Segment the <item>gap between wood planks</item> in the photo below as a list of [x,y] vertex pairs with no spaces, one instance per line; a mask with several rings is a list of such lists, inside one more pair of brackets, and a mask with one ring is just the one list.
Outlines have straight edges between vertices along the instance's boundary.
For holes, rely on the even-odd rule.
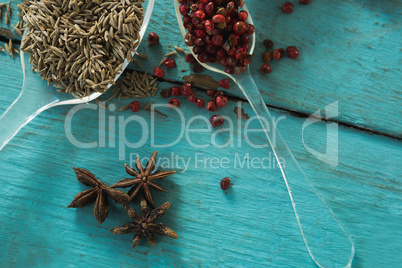
[[[398,140],[402,140],[402,135],[400,136],[395,135],[388,133],[367,128],[360,126],[351,124],[351,123],[338,120],[324,118],[322,117],[315,117],[324,122],[333,122],[339,125],[358,130],[366,132],[370,134],[374,134],[388,137],[393,138]],[[269,104],[266,104],[267,107],[275,109],[281,111],[285,112],[293,116],[301,118],[307,118],[312,115],[306,113],[291,109]],[[239,101],[248,102],[246,98],[231,95],[228,91],[226,95],[231,101]],[[184,82],[176,80],[166,78],[162,79],[157,78],[161,82],[165,81],[173,84],[180,85]],[[0,42],[5,42],[3,43],[9,42],[9,39],[5,37],[0,35]],[[16,39],[12,39],[13,44],[20,45],[21,41]],[[144,73],[144,71],[127,68],[127,70],[131,71],[135,71]],[[201,91],[206,91],[206,90],[196,87],[194,87]]]

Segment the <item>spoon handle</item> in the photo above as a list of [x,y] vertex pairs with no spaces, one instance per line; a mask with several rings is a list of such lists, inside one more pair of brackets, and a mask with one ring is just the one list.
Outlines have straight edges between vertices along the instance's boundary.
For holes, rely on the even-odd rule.
[[23,127],[36,117],[40,113],[45,110],[55,105],[59,100],[55,98],[49,101],[45,99],[43,95],[39,94],[35,94],[31,91],[25,91],[24,85],[20,94],[16,100],[12,104],[0,117],[0,152],[4,147],[19,131]]
[[281,135],[267,107],[264,102],[256,85],[250,74],[248,67],[246,73],[238,77],[236,81],[257,115],[274,153],[276,159],[281,170],[292,204],[301,233],[309,253],[314,262],[320,267],[350,267],[354,256],[354,247],[353,242],[339,221],[306,176]]

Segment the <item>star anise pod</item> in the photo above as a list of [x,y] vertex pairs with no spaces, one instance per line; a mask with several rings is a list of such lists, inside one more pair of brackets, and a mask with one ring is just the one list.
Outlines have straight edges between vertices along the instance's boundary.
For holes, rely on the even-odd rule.
[[125,192],[118,190],[109,187],[104,183],[95,178],[95,177],[90,171],[83,169],[77,168],[73,168],[77,176],[77,180],[87,186],[92,186],[92,188],[88,190],[81,192],[76,195],[74,199],[68,207],[77,208],[81,208],[95,201],[94,214],[100,225],[105,220],[108,215],[109,206],[109,202],[108,197],[112,198],[116,203],[121,204],[128,204],[129,196]]
[[134,222],[127,223],[120,227],[113,228],[110,232],[117,235],[124,234],[135,233],[133,241],[133,248],[137,247],[143,237],[147,239],[148,243],[152,245],[156,245],[154,234],[171,237],[172,238],[177,239],[178,235],[164,224],[160,223],[154,223],[155,220],[161,218],[165,213],[170,206],[170,203],[166,202],[161,206],[155,209],[150,212],[146,201],[142,196],[140,205],[142,217],[133,209],[129,206],[125,204],[125,209],[130,217]]
[[130,197],[129,202],[130,202],[137,197],[141,189],[143,189],[144,196],[152,208],[155,208],[151,192],[150,187],[158,191],[168,192],[162,187],[155,182],[154,180],[163,179],[177,172],[175,171],[159,171],[153,174],[150,173],[155,169],[156,161],[157,151],[155,151],[150,158],[144,170],[143,166],[137,154],[135,164],[138,172],[133,169],[126,164],[125,165],[126,172],[135,178],[124,179],[116,183],[111,186],[113,188],[124,188],[134,186],[127,192]]

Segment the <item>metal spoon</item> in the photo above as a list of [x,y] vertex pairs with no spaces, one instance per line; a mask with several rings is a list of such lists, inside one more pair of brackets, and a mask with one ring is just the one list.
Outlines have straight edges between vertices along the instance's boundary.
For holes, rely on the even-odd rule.
[[[273,119],[261,96],[259,91],[250,73],[249,66],[244,73],[236,76],[225,73],[221,65],[215,64],[207,64],[199,62],[205,68],[230,77],[239,87],[245,96],[258,117],[263,129],[270,144],[282,173],[292,204],[298,225],[300,229],[304,242],[313,261],[320,267],[350,267],[354,257],[354,247],[353,242],[339,221],[308,179],[301,168],[279,132]],[[183,25],[182,17],[179,11],[179,2],[174,1],[177,20],[184,39],[186,31]],[[251,44],[249,54],[252,54],[255,46],[255,33],[251,37]],[[248,17],[248,23],[253,24],[250,14]],[[242,8],[249,13],[246,5]],[[192,47],[189,48],[194,57],[197,58],[192,51]]]
[[[80,99],[74,98],[71,94],[60,93],[52,86],[43,81],[39,75],[33,72],[28,72],[24,66],[29,64],[25,57],[25,53],[21,51],[20,55],[23,73],[23,84],[22,89],[18,97],[0,118],[0,125],[1,129],[0,134],[0,150],[17,134],[19,130],[27,124],[39,114],[44,111],[52,107],[63,105],[80,104],[87,103],[99,97],[103,93],[93,93],[89,96]],[[148,0],[143,4],[145,12],[140,32],[140,39],[136,41],[140,43],[144,36],[149,23],[155,1],[156,0]],[[119,78],[129,63],[126,59],[123,65],[122,71],[116,76],[115,81]],[[24,38],[27,31],[26,29],[22,38]],[[109,84],[108,88],[113,85]]]

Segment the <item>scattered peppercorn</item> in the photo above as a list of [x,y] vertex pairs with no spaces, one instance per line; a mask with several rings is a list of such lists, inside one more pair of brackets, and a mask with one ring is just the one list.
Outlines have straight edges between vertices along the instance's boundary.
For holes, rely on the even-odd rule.
[[215,97],[215,92],[216,94],[215,90],[212,89],[208,89],[206,92],[207,96],[213,97],[214,95]]
[[265,52],[262,54],[262,58],[263,62],[268,63],[271,61],[272,57],[272,56],[271,52]]
[[287,47],[286,51],[288,55],[291,59],[295,59],[299,56],[299,52],[296,46],[290,46],[288,47]]
[[134,101],[130,103],[130,110],[134,112],[138,112],[140,110],[141,106],[140,102],[136,101]]
[[282,48],[278,49],[275,49],[272,54],[272,56],[275,60],[279,60],[279,59],[283,58],[283,57],[286,53],[286,51]]
[[169,89],[162,89],[160,94],[163,98],[167,98],[171,96],[170,91]]
[[170,95],[174,97],[177,97],[182,95],[181,93],[181,89],[178,87],[172,87],[168,90],[170,91]]
[[188,100],[192,103],[196,103],[197,101],[197,97],[196,93],[193,92],[193,93],[188,96],[187,97]]
[[292,13],[293,11],[293,4],[290,2],[285,2],[282,6],[281,8],[283,13],[288,14]]
[[224,107],[225,106],[226,106],[228,100],[227,97],[223,96],[217,96],[216,101],[216,105],[220,108]]
[[165,73],[163,69],[159,67],[155,67],[154,70],[154,75],[159,78],[163,78],[165,74]]
[[192,54],[187,54],[185,57],[186,64],[187,63],[192,63],[196,62],[196,60]]
[[211,112],[215,112],[217,110],[217,106],[215,101],[211,100],[207,103],[206,109]]
[[227,79],[223,79],[219,81],[219,86],[223,88],[228,89],[230,88],[230,79],[226,78]]
[[204,100],[202,99],[198,99],[196,104],[198,104],[196,105],[200,108],[203,108],[205,104]]
[[283,48],[279,48],[280,56],[282,59],[286,54],[286,50]]
[[196,63],[193,67],[193,72],[196,73],[201,73],[203,70],[204,69],[200,64]]
[[220,183],[221,189],[225,191],[225,190],[229,189],[228,188],[231,184],[230,179],[226,177],[222,179]]
[[265,63],[261,66],[260,71],[262,74],[267,74],[272,72],[271,67],[269,63]]
[[164,64],[166,68],[172,68],[176,67],[176,61],[173,59],[168,58],[166,59]]
[[181,93],[182,95],[187,96],[191,95],[193,92],[192,87],[190,83],[184,83],[186,84],[182,84],[181,89],[180,87]]
[[266,39],[263,41],[263,45],[268,49],[272,49],[274,46],[274,42],[272,40]]
[[180,103],[177,99],[173,98],[171,99],[170,99],[168,103],[169,107],[174,109],[179,107],[180,105]]
[[152,32],[150,34],[149,32],[148,38],[149,39],[147,39],[150,45],[158,45],[159,43],[159,37],[156,33]]
[[224,94],[225,93],[221,90],[217,90],[219,91],[216,91],[214,97],[223,96]]
[[311,2],[311,0],[299,0],[299,3],[305,5],[312,3]]
[[218,115],[214,115],[209,119],[211,120],[209,120],[213,127],[221,126],[224,122],[224,120],[222,116]]

